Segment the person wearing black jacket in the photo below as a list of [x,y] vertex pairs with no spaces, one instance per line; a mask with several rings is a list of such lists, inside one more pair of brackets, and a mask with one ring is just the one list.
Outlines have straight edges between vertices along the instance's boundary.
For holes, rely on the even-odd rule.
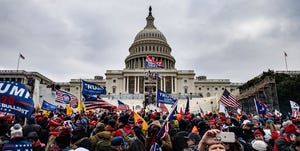
[[138,118],[134,127],[133,128],[133,132],[134,130],[135,134],[140,141],[145,145],[146,137],[142,131],[142,128],[143,120],[139,119]]

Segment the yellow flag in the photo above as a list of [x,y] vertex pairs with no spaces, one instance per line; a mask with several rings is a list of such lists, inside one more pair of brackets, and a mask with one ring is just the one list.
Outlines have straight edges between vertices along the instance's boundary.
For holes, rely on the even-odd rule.
[[77,110],[79,113],[84,109],[83,106],[83,105],[82,101],[78,101],[78,105]]
[[142,125],[142,129],[143,131],[147,131],[148,129],[148,125],[146,121],[138,114],[135,112],[134,113],[134,124],[136,124],[136,122],[139,118],[140,119],[143,121]]
[[66,105],[66,114],[69,115],[73,114],[73,111],[71,107],[69,106],[71,105]]

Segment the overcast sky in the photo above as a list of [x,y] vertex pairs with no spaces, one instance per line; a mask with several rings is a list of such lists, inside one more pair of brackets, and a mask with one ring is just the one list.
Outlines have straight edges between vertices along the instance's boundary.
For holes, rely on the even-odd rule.
[[26,60],[20,60],[19,70],[36,71],[56,82],[67,82],[75,78],[92,78],[96,75],[104,76],[105,70],[121,70],[125,68],[124,60],[129,54],[128,50],[138,32],[142,30],[146,24],[145,19],[148,15],[148,7],[152,5],[152,13],[155,18],[155,25],[166,37],[176,61],[175,67],[179,70],[195,70],[196,76],[205,75],[209,79],[229,79],[233,82],[245,82],[267,70],[285,70],[284,50],[287,54],[288,70],[300,70],[300,0],[290,0],[232,0],[228,1],[210,0],[111,0],[107,1],[101,0],[0,0],[0,69],[16,69],[19,53],[23,54]]

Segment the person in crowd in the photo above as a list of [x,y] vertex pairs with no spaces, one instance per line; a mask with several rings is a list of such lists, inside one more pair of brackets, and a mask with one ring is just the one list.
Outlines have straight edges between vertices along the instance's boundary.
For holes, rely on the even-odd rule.
[[225,151],[225,147],[224,142],[223,144],[220,140],[216,139],[216,135],[221,132],[219,131],[221,130],[215,129],[211,129],[207,131],[203,136],[198,145],[198,151]]
[[105,126],[105,130],[108,131],[110,131],[113,136],[116,130],[116,120],[114,118],[110,118],[112,119],[109,119],[107,125]]
[[170,134],[166,134],[163,138],[157,139],[156,137],[158,133],[162,127],[159,121],[158,120],[154,120],[149,126],[148,131],[148,137],[146,139],[146,144],[145,142],[146,150],[149,150],[152,144],[154,144],[156,141],[160,145],[163,151],[171,151],[172,149],[172,144],[171,139],[169,135]]
[[253,151],[267,151],[267,146],[268,146],[264,141],[260,140],[257,140],[253,142],[252,145]]
[[10,138],[9,133],[8,133],[10,125],[9,124],[4,115],[0,116],[0,150],[2,150],[4,144],[8,142]]
[[275,125],[273,120],[269,119],[266,122],[266,124],[264,128],[263,129],[265,133],[265,134],[264,138],[266,142],[272,146],[274,146],[274,140],[278,138],[279,136],[279,127],[276,125]]
[[45,144],[40,142],[37,132],[33,131],[34,132],[30,132],[27,136],[27,139],[31,142],[33,150],[34,151],[44,151],[45,149]]
[[188,148],[183,151],[196,151],[198,150],[198,146],[199,142],[201,139],[201,137],[199,136],[200,135],[192,132],[191,133],[190,132],[186,138],[187,138],[187,146]]
[[32,150],[32,146],[30,142],[23,137],[22,127],[19,123],[16,124],[10,128],[10,140],[6,143],[4,145],[2,151],[15,151],[19,150],[21,151]]
[[297,128],[295,124],[289,124],[285,129],[285,133],[277,139],[275,141],[274,151],[290,151],[292,147],[292,143],[295,141],[296,137]]
[[39,136],[41,136],[41,131],[42,129],[40,125],[38,124],[37,123],[36,117],[35,116],[31,116],[27,122],[28,123],[24,126],[23,126],[22,130],[23,128],[23,135],[26,136],[31,132],[35,131],[38,135]]
[[77,149],[75,148],[71,148],[70,143],[71,145],[71,132],[70,130],[66,128],[62,128],[62,130],[61,128],[59,134],[56,138],[55,136],[55,142],[49,147],[50,148],[45,150],[47,151],[66,151],[70,149]]
[[123,137],[119,136],[115,136],[117,137],[113,137],[111,141],[111,147],[110,151],[123,151],[124,149],[125,143]]
[[263,134],[260,129],[256,129],[254,132],[254,141],[259,140],[264,141],[264,137]]
[[300,137],[299,136],[297,137],[296,138],[292,146],[291,147],[292,149],[290,150],[299,151],[300,151]]
[[144,144],[145,144],[146,138],[146,137],[143,132],[142,129],[143,120],[139,118],[140,119],[137,119],[135,126],[134,125],[133,129],[138,139]]
[[145,145],[142,143],[144,142],[142,142],[138,139],[136,140],[128,147],[127,151],[146,151]]
[[59,137],[60,132],[63,127],[62,127],[60,122],[59,121],[55,119],[51,119],[48,123],[49,131],[49,135],[45,150],[48,151],[48,149],[55,145],[55,140],[58,135]]
[[187,139],[188,141],[187,137],[189,133],[190,132],[185,131],[181,131],[177,133],[173,136],[172,143],[172,145],[173,151],[181,151],[187,148],[188,148]]

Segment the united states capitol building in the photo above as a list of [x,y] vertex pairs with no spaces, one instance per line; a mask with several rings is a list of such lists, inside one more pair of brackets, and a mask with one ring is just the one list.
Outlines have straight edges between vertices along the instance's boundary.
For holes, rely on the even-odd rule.
[[[164,34],[155,27],[152,11],[150,6],[148,15],[146,18],[146,24],[144,28],[136,34],[132,43],[129,47],[129,53],[125,60],[125,68],[118,70],[106,70],[105,77],[96,75],[93,79],[83,79],[106,87],[107,93],[106,95],[101,95],[101,97],[116,105],[117,100],[119,99],[128,104],[134,106],[142,106],[144,100],[151,101],[151,99],[155,99],[156,90],[160,89],[172,95],[180,100],[184,100],[188,96],[190,97],[191,107],[200,108],[197,106],[201,105],[204,110],[211,110],[217,108],[218,100],[225,89],[229,90],[235,96],[239,95],[238,87],[241,83],[233,83],[228,79],[207,79],[207,77],[202,75],[196,76],[194,70],[180,70],[176,69],[176,60],[174,56],[172,56],[172,49],[167,40]],[[72,79],[68,82],[60,82],[55,84],[60,86],[61,90],[67,91],[81,99],[81,79]],[[47,83],[54,83],[51,80],[40,74],[35,74],[42,76],[33,79],[36,83],[32,85],[39,88],[32,88],[33,91],[39,91],[31,93],[36,96],[32,98],[40,100],[45,98],[45,96],[52,97],[43,93],[50,93],[42,88],[40,84]],[[13,77],[12,74],[20,77],[19,81],[24,82],[28,81],[24,75],[22,78],[20,74],[14,74],[15,70],[2,70],[0,74],[0,80],[10,80],[17,77]],[[149,68],[145,66],[146,59],[146,55],[149,55],[157,61],[162,61],[164,68]],[[27,74],[31,72],[22,71],[22,73]],[[184,106],[186,101],[182,101],[182,106]],[[159,74],[159,77],[153,76],[155,74]],[[44,85],[46,88],[47,84]]]

